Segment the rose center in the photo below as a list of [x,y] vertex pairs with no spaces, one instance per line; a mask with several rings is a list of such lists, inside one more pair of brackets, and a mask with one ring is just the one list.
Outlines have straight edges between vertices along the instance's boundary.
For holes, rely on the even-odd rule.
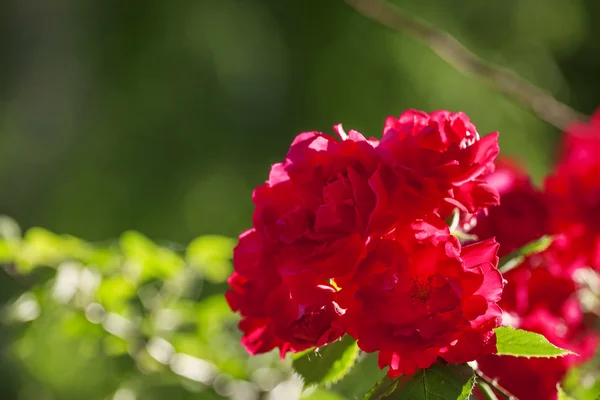
[[421,304],[425,304],[430,298],[433,287],[433,276],[430,276],[423,280],[415,278],[411,278],[413,285],[409,292],[409,295],[412,301],[420,302]]

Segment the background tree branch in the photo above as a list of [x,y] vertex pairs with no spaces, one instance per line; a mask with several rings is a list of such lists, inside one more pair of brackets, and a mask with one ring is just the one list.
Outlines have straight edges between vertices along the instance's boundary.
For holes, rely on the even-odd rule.
[[536,86],[525,80],[512,71],[485,61],[470,51],[451,35],[426,23],[403,11],[397,7],[383,0],[344,0],[352,7],[365,16],[387,27],[397,31],[406,33],[430,47],[433,51],[455,68],[463,73],[478,79],[504,94],[508,97],[519,102],[534,112],[538,117],[561,130],[574,121],[579,120],[588,120],[587,116],[577,111],[555,99],[552,94]]

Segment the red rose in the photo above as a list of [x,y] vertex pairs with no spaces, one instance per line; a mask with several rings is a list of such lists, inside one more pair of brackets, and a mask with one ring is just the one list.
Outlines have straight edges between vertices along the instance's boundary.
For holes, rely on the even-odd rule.
[[[573,269],[588,263],[591,245],[586,236],[591,231],[584,227],[594,216],[589,207],[581,206],[589,201],[589,189],[578,191],[586,181],[591,186],[592,176],[587,176],[595,167],[589,153],[594,148],[590,142],[585,144],[586,149],[579,148],[574,138],[568,138],[567,153],[555,175],[547,180],[543,199],[522,176],[507,174],[499,177],[492,175],[488,180],[498,188],[501,195],[501,205],[490,209],[489,216],[479,221],[473,232],[482,237],[493,235],[497,237],[505,253],[517,248],[549,231],[556,235],[551,247],[542,253],[530,256],[517,268],[503,275],[507,281],[500,304],[507,314],[505,320],[515,327],[540,333],[557,346],[574,351],[579,357],[572,355],[564,357],[531,359],[512,357],[485,356],[477,360],[482,371],[520,399],[557,399],[556,386],[572,366],[584,362],[593,356],[597,341],[590,329],[583,324],[583,312],[577,297],[578,285],[572,279]],[[513,212],[515,219],[508,216],[509,212]]]
[[272,167],[268,182],[254,190],[253,199],[256,206],[253,218],[255,228],[268,245],[272,247],[276,266],[284,274],[313,273],[325,279],[333,278],[351,272],[363,255],[366,230],[375,202],[375,197],[367,181],[378,166],[378,162],[373,145],[357,132],[351,131],[345,140],[339,142],[325,134],[314,132],[300,134],[291,145],[285,161]]
[[[413,373],[418,368],[428,368],[439,356],[452,363],[470,361],[483,354],[489,354],[495,350],[495,337],[492,330],[500,324],[501,310],[496,304],[500,297],[502,289],[502,278],[496,267],[498,260],[496,256],[497,244],[492,240],[461,248],[458,240],[442,227],[443,222],[439,220],[432,224],[423,222],[413,225],[419,231],[397,229],[373,244],[366,258],[361,264],[351,284],[342,288],[341,295],[345,299],[348,310],[341,321],[349,334],[357,338],[359,347],[368,352],[379,351],[379,364],[381,368],[389,366],[388,375],[392,377]],[[348,294],[355,290],[354,297]]]
[[542,334],[552,343],[562,348],[571,350],[577,354],[554,358],[524,358],[505,356],[488,355],[477,360],[479,367],[483,373],[492,379],[496,379],[501,386],[520,399],[553,400],[557,399],[556,385],[561,381],[572,366],[589,360],[594,354],[597,341],[596,337],[590,333],[579,335],[577,341],[573,340],[570,328],[566,325],[562,319],[543,309],[538,309],[531,314],[519,320],[518,327],[530,331]]
[[600,123],[600,111],[598,109],[590,124],[576,123],[568,129],[565,136],[565,153],[554,174],[546,179],[545,188],[551,212],[551,227],[554,233],[564,234],[563,249],[566,254],[570,254],[571,263],[581,266],[590,266],[600,271]]
[[467,213],[472,213],[490,206],[498,204],[498,195],[495,189],[484,181],[485,175],[494,169],[493,162],[499,151],[497,133],[490,134],[481,139],[475,127],[465,114],[445,111],[435,111],[430,114],[415,110],[409,110],[401,114],[399,118],[388,117],[386,121],[383,136],[377,148],[385,162],[370,181],[377,195],[377,206],[375,212],[379,220],[396,220],[409,214],[414,218],[418,212],[425,213],[436,212],[444,218],[456,207]]
[[329,343],[346,333],[358,338],[359,346],[367,351],[379,351],[380,366],[390,365],[390,377],[428,366],[439,356],[450,362],[466,362],[496,349],[493,330],[500,322],[501,311],[496,304],[502,291],[502,279],[497,269],[496,242],[488,241],[462,248],[443,220],[455,206],[470,214],[498,202],[497,191],[483,180],[493,169],[493,160],[498,151],[497,134],[481,139],[465,115],[445,112],[425,113],[409,111],[398,120],[388,120],[381,143],[353,131],[346,134],[339,125],[336,129],[341,141],[316,131],[300,134],[291,145],[284,162],[273,165],[267,182],[254,190],[253,229],[242,234],[234,253],[234,272],[228,281],[231,289],[225,294],[230,307],[241,314],[242,343],[252,355],[278,347],[282,355]]
[[593,356],[597,340],[591,330],[583,324],[583,313],[577,297],[577,285],[571,278],[570,273],[561,268],[549,268],[555,259],[552,248],[545,252],[528,257],[524,264],[504,275],[507,281],[500,304],[506,313],[505,320],[515,327],[543,334],[549,341],[559,347],[573,351],[580,356],[571,355],[557,358],[522,358],[490,355],[477,359],[480,370],[493,379],[498,379],[500,385],[519,398],[525,399],[556,400],[556,384],[560,382],[571,366],[585,362]]
[[498,255],[502,257],[520,248],[530,242],[541,237],[549,231],[547,225],[548,213],[544,195],[533,186],[528,176],[510,160],[501,160],[496,162],[496,170],[487,177],[487,182],[495,188],[500,195],[500,205],[489,208],[487,215],[481,213],[477,217],[476,225],[471,231],[479,240],[495,237],[500,246]]
[[278,346],[282,356],[288,351],[297,352],[311,347],[323,345],[339,338],[344,333],[336,324],[337,319],[345,312],[337,304],[337,290],[310,273],[298,278],[281,277],[273,262],[273,258],[263,249],[260,237],[254,229],[240,234],[240,241],[234,251],[235,272],[231,275],[228,281],[231,288],[225,295],[228,302],[233,311],[239,311],[243,317],[239,325],[244,335],[241,342],[250,354],[267,352]]
[[566,133],[563,139],[562,154],[562,158],[561,163],[590,164],[594,164],[598,163],[598,155],[600,152],[600,107],[591,118],[590,123],[576,122],[567,128]]
[[[539,263],[538,259],[544,258],[544,254],[531,256],[519,267],[503,274],[507,282],[500,305],[505,311],[513,313],[518,316],[525,316],[537,309],[544,309],[555,315],[563,316],[576,324],[581,322],[582,312],[579,307],[575,293],[577,286],[574,281],[565,274],[560,275],[553,273],[542,264],[538,267],[531,266]],[[578,306],[574,310],[572,305]]]

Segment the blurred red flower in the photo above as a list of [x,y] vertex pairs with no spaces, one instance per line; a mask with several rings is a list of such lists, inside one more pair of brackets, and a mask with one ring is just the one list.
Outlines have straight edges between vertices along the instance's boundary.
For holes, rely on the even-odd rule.
[[500,205],[489,208],[486,216],[482,212],[477,217],[476,226],[470,231],[480,240],[495,237],[500,246],[498,254],[502,257],[518,249],[549,232],[548,223],[548,212],[544,195],[534,187],[525,171],[519,167],[512,160],[501,159],[496,162],[496,170],[487,177],[487,182],[500,193]]
[[564,255],[573,268],[584,266],[588,266],[600,271],[600,141],[600,110],[598,110],[589,124],[579,122],[574,124],[567,129],[564,139],[564,153],[553,174],[545,180],[545,189],[551,213],[550,224],[553,233],[559,233],[563,235],[561,246]]

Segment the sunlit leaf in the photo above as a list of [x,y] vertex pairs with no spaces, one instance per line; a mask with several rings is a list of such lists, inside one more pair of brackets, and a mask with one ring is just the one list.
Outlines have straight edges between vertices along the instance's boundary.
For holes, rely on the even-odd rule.
[[77,238],[67,235],[58,235],[45,229],[36,227],[28,230],[15,255],[17,270],[22,273],[28,273],[35,267],[44,265],[51,266],[55,266],[66,260],[86,260],[93,251],[93,248],[85,242]]
[[132,276],[136,276],[143,281],[154,278],[165,278],[174,276],[184,268],[184,262],[177,254],[165,248],[160,247],[143,235],[134,231],[128,231],[123,234],[120,239],[120,246],[128,263],[128,267]]
[[348,398],[352,398],[357,394],[363,394],[368,392],[373,385],[373,382],[378,382],[386,373],[379,368],[377,358],[377,353],[361,353],[357,361],[345,377],[331,386],[335,391],[342,394]]
[[122,310],[124,303],[136,294],[136,286],[122,277],[117,276],[103,280],[97,290],[96,295],[98,300],[106,309],[118,312]]
[[598,400],[600,397],[600,377],[598,373],[597,354],[594,359],[587,363],[577,367],[570,369],[567,375],[563,380],[561,388],[577,400]]
[[14,258],[14,252],[11,245],[5,240],[1,239],[0,240],[0,263],[7,263],[11,262]]
[[560,400],[574,400],[571,396],[567,395],[560,385],[561,384],[557,384],[557,399]]
[[[221,370],[235,377],[243,377],[245,373],[245,361],[247,354],[240,343],[240,333],[237,327],[239,318],[236,314],[232,313],[223,296],[219,294],[205,298],[195,305],[197,326],[197,331],[189,338],[197,344],[186,341],[190,354],[211,361]],[[173,343],[186,343],[177,341]]]
[[235,243],[233,239],[221,236],[213,235],[206,235],[198,238],[191,242],[188,247],[186,253],[186,259],[188,263],[201,272],[204,277],[209,281],[215,283],[220,283],[225,281],[232,271],[231,261],[232,253]]
[[359,354],[359,350],[355,340],[347,334],[342,339],[321,347],[316,350],[308,351],[294,357],[293,363],[293,367],[300,375],[303,378],[306,385],[315,384],[329,384],[337,381],[347,374],[354,364]]
[[533,241],[503,257],[499,262],[498,269],[504,273],[520,265],[524,261],[526,257],[535,254],[545,251],[553,242],[553,236],[545,235]]
[[110,356],[117,356],[122,355],[127,353],[128,347],[127,341],[123,339],[113,335],[105,335],[101,343],[103,351]]
[[510,327],[500,327],[495,329],[496,337],[497,355],[503,355],[521,357],[554,357],[572,354],[570,351],[555,346],[551,343],[542,335],[535,333]]

